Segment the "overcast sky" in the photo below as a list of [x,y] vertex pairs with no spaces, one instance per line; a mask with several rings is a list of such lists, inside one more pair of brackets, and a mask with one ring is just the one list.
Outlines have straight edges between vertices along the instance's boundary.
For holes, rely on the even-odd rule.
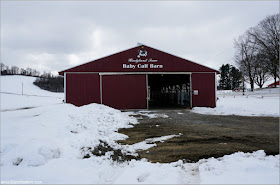
[[268,15],[279,13],[279,1],[206,1],[178,1],[172,2],[146,1],[142,2],[136,1],[103,2],[99,1],[28,1],[24,2],[18,1],[1,1],[1,62],[9,66],[15,65],[23,68],[30,67],[43,72],[58,71],[123,50],[133,47],[139,42],[147,45],[196,62],[217,69],[224,63],[235,64],[233,59],[234,51],[233,40],[243,33],[249,28],[254,26]]

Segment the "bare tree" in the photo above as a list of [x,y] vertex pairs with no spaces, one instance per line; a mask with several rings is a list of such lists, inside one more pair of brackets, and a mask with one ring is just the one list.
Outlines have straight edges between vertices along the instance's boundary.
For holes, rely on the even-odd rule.
[[26,75],[28,76],[32,76],[32,69],[28,67],[26,69]]
[[264,56],[260,54],[257,55],[256,66],[256,74],[255,83],[261,88],[262,88],[265,82],[270,78],[269,73],[268,65],[269,61],[269,59],[268,59]]
[[268,63],[267,67],[275,82],[275,88],[276,86],[277,76],[279,79],[279,14],[275,14],[267,17],[263,20],[256,26],[250,29],[248,33],[253,38],[253,42],[257,44],[257,49],[259,54],[260,53],[268,59],[266,62]]
[[5,70],[4,70],[6,74],[6,75],[10,75],[11,73],[11,68],[10,70],[9,66],[5,66]]
[[251,91],[255,90],[254,89],[254,83],[256,75],[256,63],[257,57],[256,59],[257,51],[257,46],[255,42],[252,42],[252,39],[249,33],[247,32],[241,36],[236,40],[234,41],[234,45],[236,49],[235,57],[235,61],[239,68],[242,69],[242,72],[245,77],[245,79],[249,82],[251,87]]
[[22,75],[26,75],[26,70],[22,68],[20,70],[20,74]]
[[1,64],[1,71],[2,73],[5,69],[5,66],[2,62]]
[[19,74],[19,67],[15,66],[12,66],[11,69],[11,74],[16,75],[14,74]]
[[40,74],[40,72],[34,69],[32,69],[32,76],[34,76],[38,77]]

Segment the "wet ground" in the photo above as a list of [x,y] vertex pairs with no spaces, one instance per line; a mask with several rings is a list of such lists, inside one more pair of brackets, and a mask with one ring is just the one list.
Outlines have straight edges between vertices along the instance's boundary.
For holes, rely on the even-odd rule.
[[151,113],[159,113],[168,115],[168,118],[150,118],[147,116],[135,115],[140,123],[129,129],[120,129],[119,132],[129,136],[128,140],[120,141],[118,143],[127,144],[133,144],[144,140],[150,138],[181,133],[183,135],[165,141],[162,143],[157,141],[157,146],[144,151],[140,151],[138,152],[141,158],[146,158],[150,161],[155,162],[171,162],[183,159],[189,162],[195,162],[202,158],[217,157],[221,157],[227,154],[231,154],[238,151],[251,152],[258,150],[264,150],[267,155],[274,155],[279,154],[279,118],[267,117],[224,116],[206,115],[192,113],[187,109],[183,109],[179,110],[157,110]]

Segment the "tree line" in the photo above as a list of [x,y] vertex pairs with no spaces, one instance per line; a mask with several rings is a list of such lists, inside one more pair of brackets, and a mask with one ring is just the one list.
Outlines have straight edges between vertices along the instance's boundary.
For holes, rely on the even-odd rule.
[[234,40],[234,45],[236,50],[235,55],[235,61],[239,69],[242,73],[244,80],[250,83],[251,89],[253,91],[255,82],[261,89],[265,82],[271,77],[273,78],[276,86],[277,77],[279,80],[279,14],[275,14],[267,17],[255,26],[249,29],[242,35],[238,39]]
[[2,76],[7,75],[19,75],[28,76],[37,77],[33,84],[41,88],[42,89],[47,90],[53,92],[63,92],[64,90],[64,78],[61,76],[56,76],[50,73],[51,72],[47,73],[45,72],[42,74],[38,71],[34,69],[27,67],[26,69],[20,68],[16,66],[9,67],[4,65],[5,64],[1,63],[1,74]]
[[50,73],[44,73],[39,77],[37,77],[33,84],[41,88],[42,89],[47,90],[53,92],[64,92],[64,78],[61,76],[55,76]]
[[26,69],[17,67],[18,66],[10,66],[12,67],[7,66],[2,63],[1,64],[1,75],[20,75],[29,76],[38,77],[40,76],[40,72],[34,69],[27,67]]

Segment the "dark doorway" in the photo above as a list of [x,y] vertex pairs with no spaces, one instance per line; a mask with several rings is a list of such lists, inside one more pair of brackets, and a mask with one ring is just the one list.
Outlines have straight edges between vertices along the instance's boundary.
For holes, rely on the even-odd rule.
[[149,74],[148,77],[148,84],[149,108],[179,108],[190,107],[190,75],[186,74]]

